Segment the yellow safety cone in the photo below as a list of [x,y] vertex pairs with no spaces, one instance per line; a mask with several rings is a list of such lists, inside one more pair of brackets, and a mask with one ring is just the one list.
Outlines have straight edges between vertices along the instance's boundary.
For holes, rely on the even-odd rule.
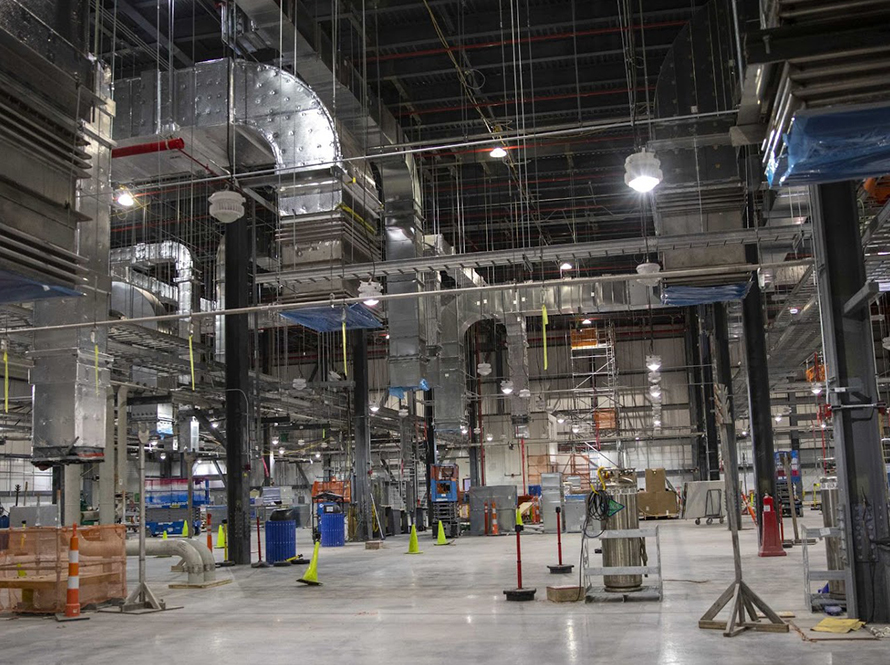
[[316,540],[314,547],[312,558],[304,576],[298,579],[297,581],[304,584],[314,586],[320,586],[323,584],[318,581],[317,569],[318,563],[319,547],[320,543]]
[[162,536],[162,540],[166,540],[168,539],[168,535],[166,530],[164,530]]
[[449,544],[453,544],[447,540],[445,535],[443,523],[440,519],[438,522],[438,532],[436,546],[451,545]]
[[412,525],[411,531],[410,533],[409,548],[406,554],[422,554],[419,548],[416,526]]
[[182,537],[187,538],[189,537],[189,533],[188,524],[187,520],[184,520],[182,532]]
[[224,549],[226,546],[226,537],[224,528],[222,524],[221,524],[218,529],[217,539],[215,547],[217,549]]

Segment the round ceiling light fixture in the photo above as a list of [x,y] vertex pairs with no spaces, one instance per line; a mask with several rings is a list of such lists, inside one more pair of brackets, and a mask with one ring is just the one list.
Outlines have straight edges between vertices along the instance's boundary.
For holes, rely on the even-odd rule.
[[512,394],[514,389],[514,385],[512,380],[506,379],[500,382],[500,388],[503,394],[508,395]]
[[379,302],[379,298],[382,294],[382,287],[380,283],[372,280],[360,284],[358,290],[358,297],[362,299],[363,304],[369,307],[375,307]]
[[658,263],[652,262],[645,262],[637,265],[636,270],[639,275],[646,276],[646,278],[638,281],[647,286],[656,286],[659,282],[661,278],[656,275],[660,272],[661,267]]
[[519,397],[524,398],[529,398],[531,397],[531,393],[529,389],[525,388],[523,388],[518,392]]
[[580,432],[580,426],[577,424],[573,424],[571,427],[571,433],[576,434]]
[[652,153],[643,148],[638,152],[632,154],[627,157],[625,163],[625,183],[637,192],[644,193],[652,191],[663,179],[663,173],[660,167],[660,160]]
[[507,152],[504,148],[500,146],[496,146],[489,152],[489,156],[496,159],[502,159],[507,156]]
[[648,369],[652,372],[657,372],[661,367],[661,357],[658,355],[648,355],[646,358],[646,365]]
[[565,417],[560,415],[560,416],[557,417],[556,420],[558,424],[562,424],[566,421]]
[[486,434],[485,438],[487,442],[489,442],[493,441],[493,437],[494,438],[492,434]]
[[237,192],[229,190],[221,190],[213,193],[209,198],[210,207],[209,210],[210,215],[223,224],[228,224],[234,222],[243,217],[245,213],[244,206],[245,198]]
[[492,371],[492,367],[490,363],[484,362],[480,362],[477,366],[477,372],[480,376],[484,377],[490,375]]
[[571,263],[567,261],[563,261],[559,266],[560,271],[564,271],[571,270],[573,267],[572,263]]
[[372,403],[369,407],[370,412],[374,413],[378,412],[380,408],[376,403]]
[[800,309],[797,307],[790,307],[789,310],[790,314],[795,315],[799,314],[800,313]]
[[581,321],[582,325],[591,325],[592,323],[591,319],[587,318],[586,318]]

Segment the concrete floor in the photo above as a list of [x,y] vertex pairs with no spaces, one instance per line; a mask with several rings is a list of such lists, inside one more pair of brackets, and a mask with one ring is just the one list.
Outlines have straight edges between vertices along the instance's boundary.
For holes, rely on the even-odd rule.
[[[546,585],[570,583],[578,577],[551,576],[545,566],[556,560],[555,535],[528,534],[523,539],[525,585],[538,587],[538,599],[531,603],[506,603],[501,590],[515,586],[515,538],[462,538],[453,547],[434,547],[428,533],[421,533],[422,556],[406,556],[407,536],[387,540],[385,550],[367,551],[360,545],[321,550],[319,574],[323,587],[305,587],[294,582],[304,567],[224,570],[219,574],[235,578],[232,584],[207,590],[169,590],[167,584],[184,576],[169,572],[172,559],[149,559],[149,583],[171,605],[183,605],[183,609],[140,617],[92,613],[90,621],[68,624],[33,618],[0,620],[0,662],[19,664],[74,664],[243,663],[271,664],[416,663],[613,663],[619,657],[631,663],[669,665],[782,663],[884,665],[890,660],[890,640],[808,643],[798,634],[746,634],[729,639],[717,632],[697,629],[697,620],[731,580],[732,562],[729,534],[723,526],[661,521],[666,594],[663,603],[555,604],[546,601]],[[783,558],[757,559],[755,532],[749,528],[741,533],[745,579],[774,609],[812,619],[804,609],[800,548]],[[566,559],[577,563],[580,536],[570,533],[564,540]],[[309,554],[308,533],[300,543],[300,551]],[[821,521],[818,512],[806,517],[811,525]],[[131,560],[130,581],[133,585],[137,568]]]

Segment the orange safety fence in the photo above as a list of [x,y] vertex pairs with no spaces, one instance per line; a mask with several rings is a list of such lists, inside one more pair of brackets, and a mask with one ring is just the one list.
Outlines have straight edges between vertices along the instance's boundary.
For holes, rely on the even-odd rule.
[[[68,555],[72,531],[70,527],[27,527],[0,530],[0,613],[56,614],[64,611],[67,597]],[[85,526],[78,529],[79,549],[80,603],[83,607],[126,598],[126,557],[124,525]]]
[[323,492],[328,492],[342,496],[345,502],[349,503],[351,499],[351,485],[349,481],[334,480],[330,481],[313,481],[312,494],[313,498]]

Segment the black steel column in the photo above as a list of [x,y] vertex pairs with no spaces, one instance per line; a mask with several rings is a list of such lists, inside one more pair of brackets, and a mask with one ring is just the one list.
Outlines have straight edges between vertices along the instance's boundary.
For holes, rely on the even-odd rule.
[[[471,445],[468,450],[470,486],[477,486],[481,484],[479,473],[480,446],[485,433],[481,431],[475,400],[469,400],[467,406],[467,413],[469,432]],[[468,335],[465,353],[466,385],[466,395],[472,395],[476,392],[477,382],[476,378],[477,372],[475,359],[477,351],[476,346],[478,341],[474,335]]]
[[846,547],[852,567],[852,583],[846,587],[848,615],[870,622],[890,623],[890,526],[886,467],[882,455],[877,404],[879,397],[875,377],[875,358],[869,298],[859,296],[866,285],[866,279],[854,185],[850,183],[834,183],[810,188],[810,193],[819,293],[821,305],[828,402],[831,406],[839,493],[839,509],[846,532]]
[[[765,494],[776,497],[776,472],[770,396],[770,387],[763,308],[763,298],[755,272],[750,290],[742,304],[747,376],[749,411],[755,489],[757,494],[756,508],[758,525],[762,525],[762,500]],[[758,259],[755,247],[750,246],[745,249],[748,263],[756,263]]]
[[714,389],[714,376],[709,332],[713,326],[713,317],[707,306],[698,306],[700,368],[701,372],[701,391],[704,408],[705,432],[706,436],[707,476],[708,480],[719,480],[719,454],[718,437],[715,416]]
[[788,397],[790,412],[789,417],[791,451],[800,451],[801,440],[799,427],[800,423],[800,419],[798,416],[796,394],[793,392],[789,392]]
[[373,539],[373,510],[370,498],[371,494],[370,485],[371,460],[370,455],[371,439],[369,423],[370,412],[367,331],[363,329],[353,331],[353,365],[354,397],[353,401],[354,415],[354,435],[355,439],[354,458],[355,485],[353,498],[357,509],[356,522],[356,539],[361,540]]
[[705,437],[704,406],[702,402],[702,375],[700,363],[700,356],[697,312],[695,307],[688,307],[685,312],[686,318],[686,324],[684,345],[687,370],[687,380],[690,415],[690,423],[695,432],[691,442],[692,446],[696,480],[709,480],[709,469]]
[[[228,537],[229,559],[238,564],[250,564],[249,483],[250,466],[248,429],[249,359],[249,330],[247,314],[225,316],[226,444],[228,524]],[[226,226],[225,259],[225,300],[227,309],[247,307],[250,290],[248,253],[249,247],[247,218],[242,218]]]

